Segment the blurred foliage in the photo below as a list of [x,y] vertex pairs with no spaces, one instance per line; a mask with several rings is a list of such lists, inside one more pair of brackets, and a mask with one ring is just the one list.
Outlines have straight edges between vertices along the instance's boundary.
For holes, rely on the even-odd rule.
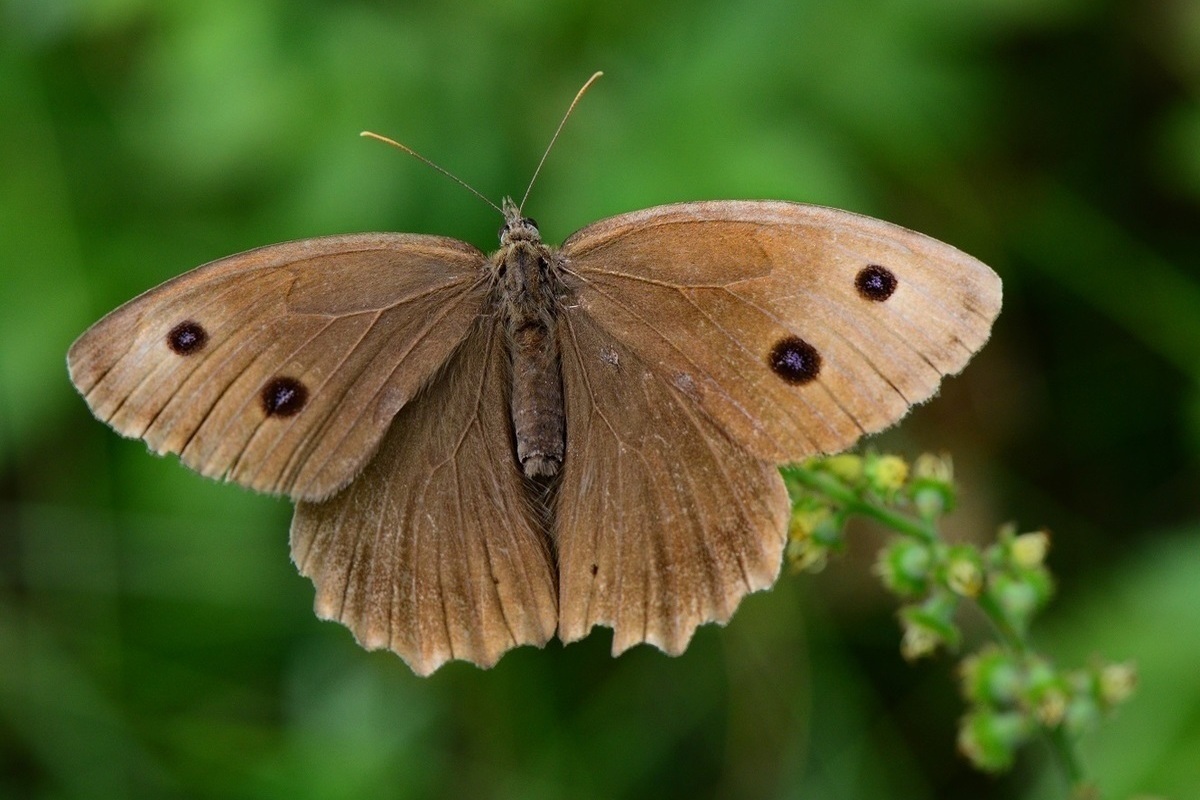
[[677,660],[643,647],[613,661],[603,630],[578,645],[514,651],[489,673],[458,663],[418,680],[392,655],[359,651],[345,630],[311,617],[311,587],[287,562],[288,504],[206,481],[95,423],[66,380],[63,355],[75,335],[118,303],[200,262],[272,241],[367,229],[423,231],[494,244],[495,213],[430,169],[355,134],[365,128],[402,139],[493,197],[521,192],[567,100],[594,69],[606,70],[565,131],[527,205],[549,242],[605,215],[675,200],[757,196],[832,204],[892,220],[951,242],[994,266],[1005,280],[1005,307],[992,341],[959,379],[884,439],[892,451],[950,450],[964,488],[952,532],[970,538],[1005,516],[1052,529],[1059,596],[1037,636],[1040,648],[1072,664],[1094,652],[1139,662],[1139,695],[1084,746],[1083,760],[1112,798],[1147,793],[1187,797],[1200,783],[1200,684],[1195,680],[1200,574],[1200,7],[1192,0],[904,0],[560,3],[105,0],[0,0],[0,481],[0,795],[18,797],[254,796],[717,797],[1060,797],[1062,788],[1044,753],[1030,752],[1004,780],[980,777],[953,751],[958,703],[938,667],[899,662],[889,602],[869,574],[870,549],[747,600],[727,629],[705,628]]

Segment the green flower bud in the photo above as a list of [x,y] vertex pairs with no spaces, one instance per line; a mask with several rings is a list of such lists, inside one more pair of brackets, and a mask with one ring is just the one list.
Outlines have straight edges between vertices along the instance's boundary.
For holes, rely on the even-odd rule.
[[1063,720],[1063,724],[1067,730],[1075,734],[1080,734],[1094,727],[1100,718],[1100,710],[1094,698],[1087,694],[1074,694],[1067,706]]
[[920,518],[926,521],[931,521],[951,510],[954,505],[954,494],[944,486],[921,481],[914,481],[908,490]]
[[960,677],[963,696],[971,703],[993,707],[1009,707],[1016,703],[1023,686],[1022,673],[1013,657],[993,644],[986,646],[962,662],[960,669]]
[[840,552],[844,547],[842,529],[844,520],[822,501],[814,497],[804,497],[796,502],[789,521],[788,542],[785,553],[793,571],[804,571],[817,572],[824,568],[830,552]]
[[994,598],[1008,620],[1019,631],[1025,631],[1033,615],[1049,598],[1051,588],[1048,574],[1041,570],[1032,570],[1018,575],[1002,573],[993,573],[989,576],[988,593]]
[[1032,589],[1035,596],[1038,608],[1044,607],[1052,597],[1054,590],[1053,580],[1049,571],[1043,565],[1019,571],[1017,576]]
[[1072,698],[1069,683],[1053,667],[1050,663],[1040,659],[1034,659],[1029,666],[1027,702],[1038,722],[1047,727],[1055,727],[1062,723],[1067,715],[1069,702]]
[[908,492],[921,517],[928,521],[954,508],[956,491],[953,481],[953,471],[949,457],[940,457],[926,453],[919,456],[913,464],[912,479]]
[[903,597],[912,597],[925,594],[929,590],[933,556],[928,545],[908,539],[895,539],[880,551],[874,570],[889,590]]
[[931,654],[941,645],[951,649],[956,648],[962,636],[953,622],[953,616],[958,601],[951,595],[940,593],[933,595],[920,605],[912,605],[901,608],[899,614],[903,632],[901,646],[901,654],[907,660],[912,661]]
[[996,772],[1009,768],[1013,762],[1016,749],[1029,737],[1032,727],[1026,717],[1017,711],[999,712],[988,710],[979,710],[966,715],[961,722],[958,737],[958,748],[974,765],[985,771]]

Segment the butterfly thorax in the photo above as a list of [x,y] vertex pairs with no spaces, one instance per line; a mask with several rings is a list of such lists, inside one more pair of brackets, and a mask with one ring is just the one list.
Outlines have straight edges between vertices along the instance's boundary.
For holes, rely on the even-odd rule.
[[501,247],[490,259],[494,278],[494,302],[502,322],[511,362],[511,409],[518,459],[526,476],[532,478],[553,476],[559,471],[564,455],[564,415],[562,383],[557,338],[557,318],[565,290],[555,252],[543,243],[534,221],[526,217],[506,198],[504,205],[506,221],[500,233]]

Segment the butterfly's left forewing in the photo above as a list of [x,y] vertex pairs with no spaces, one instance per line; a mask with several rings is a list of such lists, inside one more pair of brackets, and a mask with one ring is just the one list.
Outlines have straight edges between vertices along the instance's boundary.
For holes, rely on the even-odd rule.
[[304,240],[260,248],[205,265],[149,291],[107,315],[75,341],[67,357],[71,378],[95,414],[125,436],[143,438],[156,453],[178,453],[187,465],[208,476],[223,477],[258,490],[312,500],[326,498],[348,483],[371,455],[394,415],[441,367],[479,314],[487,288],[481,278],[484,255],[469,245],[443,237],[396,234],[361,234]]

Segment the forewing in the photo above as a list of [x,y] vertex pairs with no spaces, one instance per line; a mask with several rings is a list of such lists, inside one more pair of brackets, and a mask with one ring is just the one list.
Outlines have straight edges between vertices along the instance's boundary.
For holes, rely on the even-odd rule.
[[779,463],[846,448],[862,435],[883,429],[935,393],[942,376],[959,371],[988,337],[1001,303],[1001,283],[991,269],[955,248],[904,228],[844,211],[784,202],[721,201],[664,206],[607,219],[580,230],[561,247],[578,308],[704,409],[728,434],[760,457]]
[[184,463],[205,475],[231,480],[258,490],[310,500],[324,499],[348,483],[370,456],[396,412],[424,385],[462,340],[480,310],[485,291],[480,275],[485,256],[469,245],[441,237],[394,234],[365,234],[319,238],[265,247],[210,263],[149,291],[107,315],[75,341],[67,357],[71,378],[96,416],[127,437],[143,438],[156,453],[179,453]]

